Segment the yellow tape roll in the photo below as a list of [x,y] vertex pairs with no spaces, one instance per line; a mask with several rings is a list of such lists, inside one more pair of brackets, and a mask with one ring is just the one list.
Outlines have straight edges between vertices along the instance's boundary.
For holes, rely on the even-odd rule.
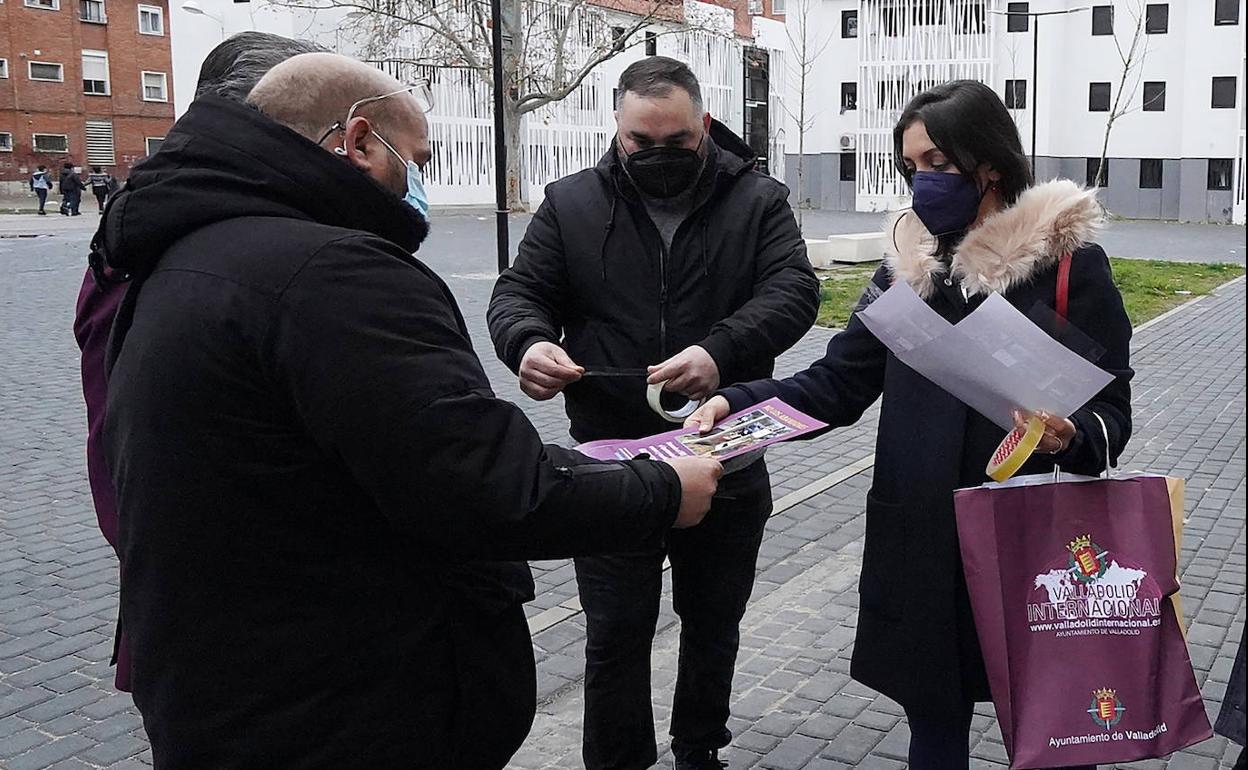
[[1036,417],[1031,417],[1025,429],[1016,429],[1010,432],[995,451],[986,469],[986,474],[995,481],[1004,482],[1013,476],[1033,454],[1044,434],[1045,423]]

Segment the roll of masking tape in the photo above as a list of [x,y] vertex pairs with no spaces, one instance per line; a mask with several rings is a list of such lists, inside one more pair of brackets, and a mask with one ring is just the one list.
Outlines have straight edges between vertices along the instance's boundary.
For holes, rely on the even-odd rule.
[[696,411],[702,402],[690,400],[682,407],[674,411],[669,411],[664,408],[661,402],[661,397],[666,381],[649,385],[647,392],[647,402],[652,410],[670,422],[681,423]]
[[1045,423],[1037,417],[1032,417],[1023,429],[1016,428],[1008,434],[995,451],[986,469],[987,475],[995,481],[1003,482],[1011,478],[1031,456],[1038,446],[1045,432]]

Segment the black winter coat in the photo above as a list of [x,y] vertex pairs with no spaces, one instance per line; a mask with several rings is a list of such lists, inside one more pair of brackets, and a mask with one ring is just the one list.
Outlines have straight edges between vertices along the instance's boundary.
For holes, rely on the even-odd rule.
[[[735,410],[776,395],[834,427],[852,425],[882,393],[872,491],[868,494],[857,635],[851,666],[852,677],[919,713],[948,714],[967,701],[989,700],[988,687],[963,576],[954,515],[953,491],[988,481],[984,467],[1006,432],[897,360],[854,315],[845,330],[830,340],[825,357],[789,379],[753,382],[724,392]],[[1055,307],[1057,259],[1072,250],[1068,319],[1104,350],[1096,363],[1116,377],[1092,402],[1072,415],[1078,435],[1061,457],[1035,456],[1019,473],[1052,472],[1055,459],[1064,471],[1093,475],[1117,460],[1131,433],[1129,342],[1132,331],[1103,250],[1087,243],[1102,215],[1093,195],[1068,182],[1053,182],[1030,189],[1011,207],[969,233],[952,259],[953,277],[939,260],[929,256],[935,243],[912,214],[905,214],[884,232],[895,237],[896,249],[874,277],[861,303],[867,303],[899,279],[909,281],[940,315],[954,324],[976,309],[990,291],[998,291],[1025,315],[1038,305]],[[1108,457],[1102,429],[1092,412],[1104,419],[1109,435]]]
[[[134,276],[112,337],[106,441],[120,508],[122,617],[133,651],[133,688],[159,767],[501,767],[526,732],[534,707],[532,692],[504,692],[469,715],[462,706],[495,684],[491,666],[504,659],[533,658],[519,602],[533,595],[527,566],[478,560],[546,558],[657,546],[677,512],[680,484],[670,467],[652,462],[598,464],[542,442],[519,409],[493,395],[452,296],[439,278],[412,255],[428,228],[416,212],[342,160],[241,104],[211,97],[197,101],[114,201],[96,241],[113,268]],[[495,616],[508,619],[504,631],[481,639],[468,630]],[[501,734],[500,713],[513,714],[520,707],[521,733]],[[462,759],[484,747],[500,758],[488,765]]]
[[59,192],[63,195],[76,193],[84,190],[85,186],[77,172],[71,171],[63,172],[58,182]]
[[[540,340],[562,344],[575,362],[588,368],[641,368],[658,363],[692,345],[702,345],[715,361],[723,384],[771,376],[775,357],[797,342],[815,321],[819,288],[783,184],[755,170],[753,152],[725,126],[712,123],[710,154],[695,194],[694,209],[675,234],[669,251],[621,166],[614,145],[596,166],[551,184],[520,245],[517,261],[497,282],[488,312],[489,328],[499,358],[515,372],[527,347]],[[579,441],[647,436],[673,427],[646,406],[644,377],[630,378],[586,378],[564,389],[572,435]]]

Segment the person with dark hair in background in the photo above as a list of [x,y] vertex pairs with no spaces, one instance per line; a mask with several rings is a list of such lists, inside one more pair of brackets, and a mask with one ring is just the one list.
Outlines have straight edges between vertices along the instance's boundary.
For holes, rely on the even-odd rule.
[[45,207],[48,195],[52,187],[52,184],[50,176],[45,165],[39,164],[35,173],[30,176],[29,184],[31,191],[35,192],[39,201],[38,215],[46,215]]
[[[103,223],[92,240],[92,251],[76,304],[74,334],[81,351],[81,370],[88,429],[86,447],[88,477],[99,526],[107,542],[119,553],[117,503],[103,448],[103,429],[106,401],[105,358],[108,338],[119,306],[128,285],[128,276],[109,269],[97,249],[103,230]],[[196,96],[215,94],[241,101],[271,67],[297,54],[325,50],[318,45],[265,33],[243,32],[230,38],[211,51],[200,70]],[[115,640],[114,662],[116,666],[115,685],[119,690],[130,691],[130,658],[123,631],[119,628]],[[158,153],[137,166],[136,170],[150,166],[159,167],[166,161]]]
[[60,214],[67,216],[79,216],[82,192],[86,188],[71,162],[67,162],[63,164],[59,182],[59,191],[63,197],[60,207]]
[[[775,396],[834,427],[852,425],[882,396],[872,491],[868,494],[857,633],[850,676],[901,704],[910,723],[910,770],[967,769],[973,706],[991,698],[962,568],[954,514],[954,490],[987,482],[984,467],[1006,432],[899,361],[856,316],[829,342],[825,356],[791,378],[760,380],[724,389],[687,420],[704,431],[728,413]],[[1091,242],[1104,217],[1094,193],[1064,179],[1036,185],[1011,115],[992,89],[977,81],[953,81],[920,93],[906,107],[894,129],[894,163],[914,195],[911,209],[896,214],[885,228],[887,259],[869,283],[857,307],[862,310],[897,281],[905,281],[941,316],[955,325],[996,291],[1026,315],[1038,306],[1057,308],[1061,263],[1069,265],[1066,318],[1104,349],[1098,362],[1115,380],[1070,417],[1045,416],[1047,428],[1037,453],[1018,473],[1069,472],[1094,476],[1115,463],[1131,435],[1130,323],[1104,250]]]
[[[579,442],[610,438],[639,438],[674,427],[647,406],[647,386],[661,384],[674,395],[701,400],[723,384],[771,375],[776,357],[797,342],[815,321],[819,288],[783,184],[755,170],[755,155],[744,142],[705,111],[697,78],[684,63],[665,57],[649,57],[626,68],[618,83],[617,135],[599,165],[553,183],[520,244],[516,264],[498,278],[487,316],[498,357],[518,375],[522,391],[540,401],[564,391],[572,436]],[[717,752],[732,740],[727,724],[740,623],[753,588],[758,550],[772,506],[770,477],[761,453],[722,480],[723,493],[701,527],[671,535],[664,547],[622,555],[577,558],[574,564],[587,627],[583,759],[588,770],[649,768],[657,757],[649,663],[659,610],[664,557],[670,559],[675,610],[681,619],[679,663],[671,719],[672,748],[679,770],[721,767]]]
[[97,200],[101,217],[104,212],[106,200],[116,183],[111,174],[105,173],[99,165],[92,165],[87,183]]

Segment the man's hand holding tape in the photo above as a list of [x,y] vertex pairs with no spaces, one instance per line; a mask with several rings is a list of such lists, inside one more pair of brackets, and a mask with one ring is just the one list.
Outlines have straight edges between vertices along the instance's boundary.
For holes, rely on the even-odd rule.
[[718,366],[710,354],[702,346],[692,345],[662,363],[648,367],[649,376],[647,381],[650,386],[665,382],[664,391],[686,394],[691,400],[699,401],[715,392],[718,388],[720,380]]

